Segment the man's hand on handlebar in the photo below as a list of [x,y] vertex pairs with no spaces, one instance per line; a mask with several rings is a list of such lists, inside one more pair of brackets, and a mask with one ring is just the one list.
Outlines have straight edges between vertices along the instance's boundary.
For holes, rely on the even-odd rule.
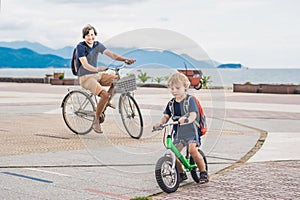
[[98,67],[97,68],[97,72],[102,72],[108,70],[108,68],[104,66],[100,66]]
[[136,60],[131,58],[127,58],[127,60],[126,58],[124,62],[129,65],[134,63]]

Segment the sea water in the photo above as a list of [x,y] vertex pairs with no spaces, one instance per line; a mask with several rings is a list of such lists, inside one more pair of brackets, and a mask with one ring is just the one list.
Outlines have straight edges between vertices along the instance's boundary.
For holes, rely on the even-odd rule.
[[[201,70],[204,76],[210,76],[210,81],[209,85],[214,86],[231,86],[235,83],[239,83],[242,84],[248,82],[255,84],[300,84],[300,69],[256,69],[251,68],[233,69],[217,69],[205,68]],[[76,78],[72,73],[69,68],[0,68],[0,77],[23,77],[44,78],[48,74],[52,74],[55,72],[62,72],[65,74],[65,78]],[[171,74],[175,72],[176,70],[168,68],[164,68],[148,69],[139,68],[137,69],[125,69],[121,71],[121,74],[125,74],[132,73],[138,75],[141,73],[146,73],[150,77],[147,82],[155,82],[155,78],[160,77],[167,77]],[[165,79],[162,81],[165,82]]]

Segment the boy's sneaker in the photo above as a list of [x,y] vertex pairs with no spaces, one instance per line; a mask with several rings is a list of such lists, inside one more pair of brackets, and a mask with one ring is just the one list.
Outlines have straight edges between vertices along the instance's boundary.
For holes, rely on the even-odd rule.
[[185,180],[187,180],[188,177],[187,177],[186,173],[180,173],[180,182],[181,182]]
[[200,177],[199,182],[200,184],[207,183],[209,181],[207,172],[206,171],[204,172],[200,172]]

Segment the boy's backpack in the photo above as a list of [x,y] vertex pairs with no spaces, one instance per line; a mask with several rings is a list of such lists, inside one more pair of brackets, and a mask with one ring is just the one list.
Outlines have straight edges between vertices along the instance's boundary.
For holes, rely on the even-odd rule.
[[[197,105],[199,112],[199,120],[200,121],[196,122],[198,127],[198,133],[199,137],[200,137],[206,134],[207,130],[207,126],[206,117],[204,113],[204,111],[202,107],[198,98],[192,95],[187,95],[183,102],[184,108],[184,112],[186,113],[190,112],[188,110],[189,106],[189,102],[190,98],[193,98]],[[172,98],[169,102],[169,108],[171,112],[171,115],[174,116],[174,106],[173,108],[175,98]]]
[[[79,65],[78,67],[78,63],[76,61],[76,46],[73,50],[73,52],[71,62],[71,68],[73,75],[77,76],[79,67],[81,66]],[[89,52],[86,46],[84,44],[85,51],[86,57],[89,53]]]

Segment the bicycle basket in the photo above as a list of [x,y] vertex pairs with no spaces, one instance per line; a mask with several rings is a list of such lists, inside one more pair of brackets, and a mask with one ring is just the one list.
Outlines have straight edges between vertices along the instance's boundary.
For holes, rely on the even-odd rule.
[[125,93],[131,91],[136,90],[136,80],[135,75],[131,75],[124,77],[115,82],[116,92],[119,93]]

